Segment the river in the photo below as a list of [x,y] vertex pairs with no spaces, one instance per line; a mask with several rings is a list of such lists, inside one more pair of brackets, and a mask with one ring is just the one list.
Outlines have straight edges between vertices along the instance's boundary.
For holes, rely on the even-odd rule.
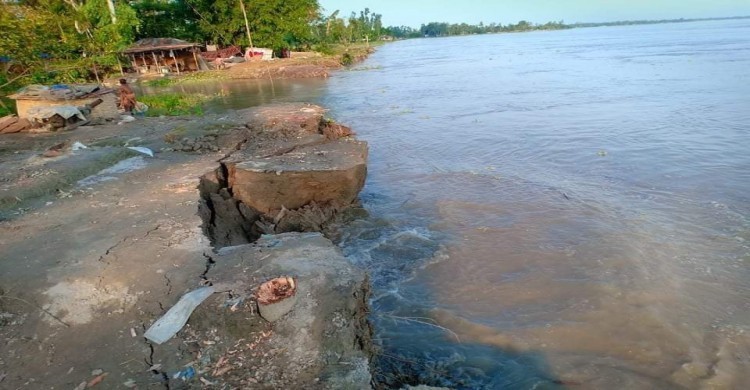
[[390,384],[417,377],[430,384],[462,388],[671,388],[750,388],[750,70],[750,20],[600,28],[403,41],[383,46],[356,71],[342,72],[329,80],[321,102],[332,109],[332,116],[352,126],[370,146],[369,178],[362,197],[373,217],[349,227],[341,245],[352,260],[370,270],[374,284],[373,315],[382,352],[380,380]]
[[222,82],[218,106],[236,108],[273,101],[314,101],[330,108],[334,118],[353,127],[370,144],[369,177],[361,198],[371,217],[349,224],[339,244],[351,260],[369,271],[373,283],[372,316],[381,353],[375,378],[383,384],[420,383],[463,389],[554,389],[563,387],[601,389],[750,388],[750,38],[750,20],[613,27],[401,41],[380,47],[366,62],[324,81]]

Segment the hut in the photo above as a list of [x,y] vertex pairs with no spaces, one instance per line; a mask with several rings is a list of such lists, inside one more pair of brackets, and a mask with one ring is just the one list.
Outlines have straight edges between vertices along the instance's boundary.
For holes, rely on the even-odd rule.
[[192,71],[208,69],[208,67],[204,60],[200,57],[200,44],[192,43],[183,40],[171,38],[148,38],[139,40],[133,45],[122,52],[130,58],[132,66],[140,73],[164,73],[175,72],[179,74],[184,71]]
[[48,109],[58,107],[70,107],[74,108],[97,107],[86,114],[86,119],[95,123],[120,119],[116,98],[115,90],[94,84],[71,84],[69,85],[56,85],[50,86],[32,85],[25,87],[9,97],[16,101],[18,117],[32,120],[36,119],[36,112],[42,109]]

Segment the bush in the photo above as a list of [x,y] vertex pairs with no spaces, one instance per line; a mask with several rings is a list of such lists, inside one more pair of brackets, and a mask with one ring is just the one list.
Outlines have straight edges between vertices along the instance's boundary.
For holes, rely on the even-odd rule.
[[333,55],[335,52],[333,48],[330,44],[326,43],[319,43],[321,44],[314,45],[312,48],[313,51],[326,55]]
[[170,78],[165,77],[157,79],[151,80],[145,82],[144,85],[151,87],[163,87],[171,85],[176,83],[176,80],[171,78]]
[[166,93],[162,94],[140,96],[137,100],[149,106],[147,113],[148,116],[156,116],[203,115],[203,105],[206,101],[211,100],[209,96],[201,94],[195,94],[185,95],[174,93]]
[[0,117],[3,117],[8,115],[15,114],[10,107],[6,103],[5,107],[4,105],[0,105]]
[[349,66],[353,64],[354,63],[354,59],[350,53],[344,53],[341,57],[341,61],[340,59],[341,64],[345,66]]

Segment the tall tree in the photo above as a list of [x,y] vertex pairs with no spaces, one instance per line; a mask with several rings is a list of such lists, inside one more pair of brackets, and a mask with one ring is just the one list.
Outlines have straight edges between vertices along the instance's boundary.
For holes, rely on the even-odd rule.
[[136,39],[149,38],[176,38],[191,41],[205,41],[203,34],[198,25],[199,21],[199,17],[186,0],[137,0],[130,3],[135,11],[140,22],[136,35]]
[[[263,1],[250,1],[245,4],[248,20],[248,25],[256,45],[270,47],[277,49],[295,47],[308,43],[313,37],[312,23],[319,18],[320,7],[317,0],[265,0]],[[207,40],[224,45],[241,43],[247,45],[249,41],[245,33],[245,24],[242,11],[238,0],[186,0],[199,18],[198,26]]]

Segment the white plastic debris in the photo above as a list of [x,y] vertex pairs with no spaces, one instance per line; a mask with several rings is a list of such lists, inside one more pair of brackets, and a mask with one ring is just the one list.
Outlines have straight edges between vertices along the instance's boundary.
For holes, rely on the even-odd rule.
[[152,150],[148,148],[144,147],[129,147],[127,148],[149,156],[153,158],[154,154]]
[[136,102],[136,104],[133,110],[133,113],[138,114],[144,114],[148,111],[149,107],[145,104],[141,102]]
[[135,121],[135,117],[134,117],[130,115],[120,115],[120,119],[121,119],[118,123],[118,125],[120,125],[124,123]]
[[28,110],[26,115],[29,119],[40,120],[48,119],[55,115],[58,115],[66,120],[74,116],[83,121],[87,120],[77,107],[71,106],[57,106],[53,107],[33,107]]
[[73,143],[71,148],[74,152],[75,151],[88,148],[87,146],[80,142],[77,141]]
[[215,292],[215,287],[209,286],[194,290],[182,296],[178,302],[163,316],[152,325],[146,332],[144,336],[156,344],[160,344],[167,341],[175,335],[186,323],[193,311],[206,299]]

